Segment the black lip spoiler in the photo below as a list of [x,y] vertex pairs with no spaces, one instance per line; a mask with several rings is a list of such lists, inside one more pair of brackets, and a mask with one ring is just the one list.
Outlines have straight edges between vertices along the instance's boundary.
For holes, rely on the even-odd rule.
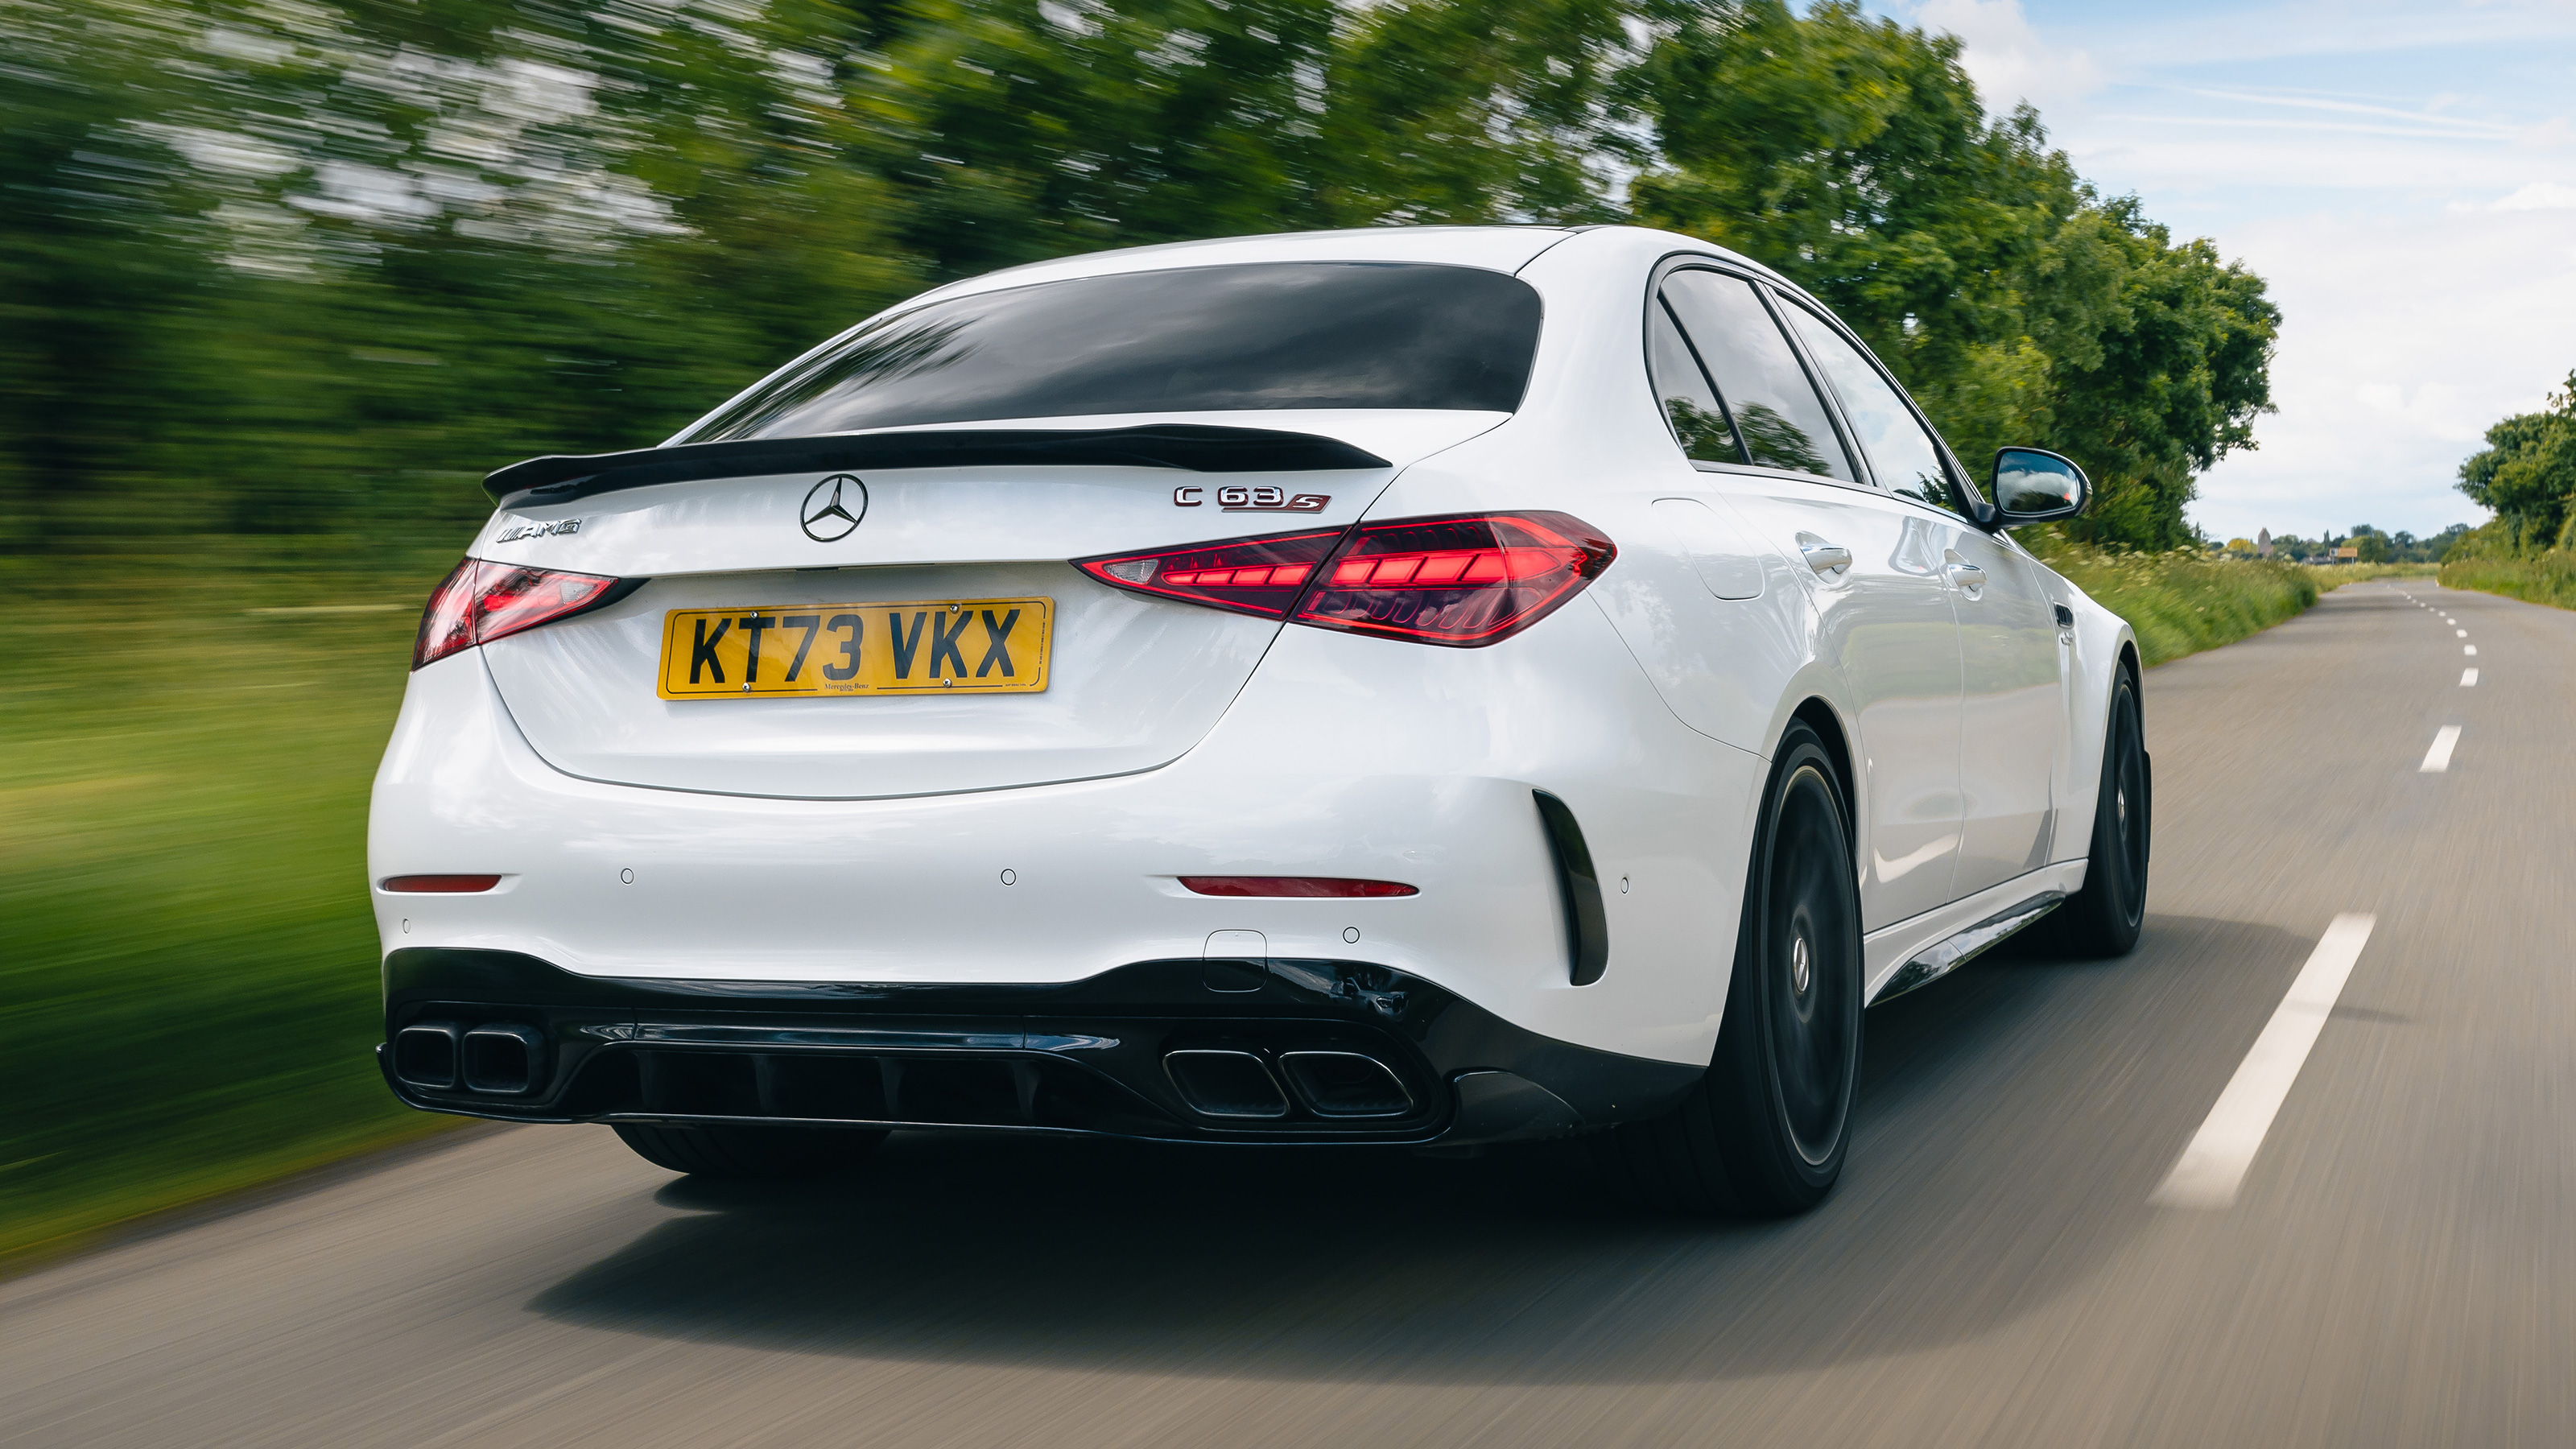
[[1311,471],[1390,467],[1389,461],[1340,440],[1311,434],[1235,427],[1167,424],[1096,430],[983,430],[929,431],[699,443],[586,456],[545,456],[510,465],[488,475],[483,486],[496,503],[547,504],[653,484],[773,474],[895,468],[1027,465],[1143,466],[1209,473]]

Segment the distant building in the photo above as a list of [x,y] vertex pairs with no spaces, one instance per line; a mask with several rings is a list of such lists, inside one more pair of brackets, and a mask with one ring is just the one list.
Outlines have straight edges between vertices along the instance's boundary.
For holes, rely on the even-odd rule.
[[2271,536],[2266,528],[2258,530],[2255,542],[2255,555],[2259,558],[2271,558],[2274,550]]

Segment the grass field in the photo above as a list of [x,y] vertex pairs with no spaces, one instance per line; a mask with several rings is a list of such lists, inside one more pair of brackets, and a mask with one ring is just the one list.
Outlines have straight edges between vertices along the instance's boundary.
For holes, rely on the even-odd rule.
[[2554,551],[2529,559],[2483,559],[2444,564],[2439,573],[2440,582],[2446,587],[2481,591],[2560,608],[2576,608],[2576,554]]
[[2189,550],[2154,553],[2095,550],[2033,529],[2021,535],[2025,544],[2086,593],[2131,623],[2147,667],[2240,639],[2298,614],[2316,601],[2322,576],[2342,571],[2309,569],[2286,562],[2231,559]]
[[105,1225],[440,1126],[392,1101],[370,1064],[378,1030],[375,940],[364,887],[363,832],[368,785],[401,693],[419,601],[451,558],[359,571],[284,549],[244,551],[220,572],[145,556],[9,561],[0,594],[16,604],[0,673],[0,1080],[0,1261],[65,1249]]
[[[368,785],[400,697],[418,604],[455,555],[431,550],[394,565],[353,566],[318,539],[187,556],[8,560],[0,585],[17,621],[0,661],[0,977],[0,1083],[13,1110],[0,1120],[0,1262],[65,1251],[109,1225],[451,1124],[401,1108],[380,1085],[370,1053],[379,1036],[376,946],[363,880]],[[2135,626],[2150,664],[2244,636],[2313,603],[2317,586],[2298,568],[2174,555],[2109,555],[2058,544],[2051,561]]]

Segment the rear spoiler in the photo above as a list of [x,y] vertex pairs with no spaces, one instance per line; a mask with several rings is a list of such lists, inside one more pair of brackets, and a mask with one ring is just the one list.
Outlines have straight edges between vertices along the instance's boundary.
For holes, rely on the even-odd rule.
[[1092,465],[1167,468],[1206,473],[1311,471],[1390,467],[1389,461],[1345,442],[1313,434],[1236,427],[1159,424],[1085,431],[1010,429],[902,432],[698,443],[586,456],[542,456],[488,474],[483,486],[496,503],[524,505],[557,503],[647,485],[721,478],[866,469],[1032,465]]

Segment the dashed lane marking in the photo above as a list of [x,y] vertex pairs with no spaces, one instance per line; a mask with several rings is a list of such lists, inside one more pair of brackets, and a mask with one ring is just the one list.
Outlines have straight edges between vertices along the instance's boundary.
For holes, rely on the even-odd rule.
[[2475,657],[2478,653],[2477,646],[2472,644],[2463,646],[2463,650],[2464,656]]
[[2464,629],[2455,630],[2456,637],[2467,638],[2467,631]]
[[2154,1205],[2220,1211],[2232,1206],[2244,1177],[2335,1004],[2375,924],[2375,915],[2347,913],[2335,917],[2249,1052],[2169,1174],[2149,1198]]
[[2478,684],[2480,675],[2479,669],[2475,667],[2464,668],[2460,681],[2461,687],[2472,687]]
[[2439,729],[2419,768],[2419,773],[2444,773],[2448,769],[2454,749],[2461,733],[2461,726],[2447,725]]

